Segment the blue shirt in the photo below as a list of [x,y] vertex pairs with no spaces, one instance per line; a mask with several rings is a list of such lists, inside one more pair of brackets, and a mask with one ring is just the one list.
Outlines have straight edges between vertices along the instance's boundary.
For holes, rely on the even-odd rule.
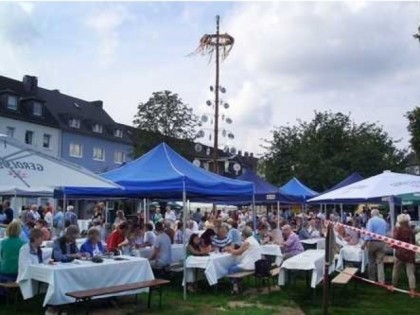
[[231,229],[230,229],[228,234],[231,240],[234,245],[241,245],[242,243],[242,239],[241,234],[237,229],[233,228]]
[[[387,224],[385,220],[384,219],[377,216],[374,216],[368,220],[366,230],[370,232],[384,236],[386,236],[387,228]],[[376,239],[369,236],[365,236],[365,240],[373,240]]]

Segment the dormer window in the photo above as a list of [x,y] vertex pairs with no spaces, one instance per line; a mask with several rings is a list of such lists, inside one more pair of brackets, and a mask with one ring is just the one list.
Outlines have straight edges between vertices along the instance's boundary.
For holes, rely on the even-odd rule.
[[122,138],[123,136],[123,130],[121,129],[115,129],[114,132],[114,136],[117,137]]
[[103,129],[101,124],[95,123],[94,125],[93,123],[92,131],[96,133],[102,133]]
[[73,128],[80,128],[80,121],[79,119],[71,118],[69,121],[69,126]]
[[42,104],[38,102],[34,102],[33,105],[33,115],[36,116],[40,116],[38,117],[42,116]]
[[9,95],[7,99],[7,108],[11,110],[15,110],[15,111],[17,110],[18,98],[16,96],[10,95]]

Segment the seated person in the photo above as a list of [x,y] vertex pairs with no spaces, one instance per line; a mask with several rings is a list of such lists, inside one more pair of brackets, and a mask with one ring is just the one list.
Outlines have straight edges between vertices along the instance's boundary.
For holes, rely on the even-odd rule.
[[99,256],[103,255],[105,253],[105,249],[101,241],[101,239],[100,232],[96,229],[92,227],[88,230],[87,234],[87,238],[85,242],[82,245],[80,249],[81,254],[82,253],[88,253],[90,257]]
[[316,219],[313,218],[309,220],[309,224],[308,231],[311,239],[312,238],[320,238],[322,235],[320,230],[318,229]]
[[279,245],[284,241],[283,237],[282,232],[277,223],[273,222],[270,223],[271,227],[271,231],[269,232],[270,238],[273,243],[277,245]]
[[144,228],[142,224],[136,223],[132,225],[132,229],[129,235],[129,244],[131,249],[138,249],[144,247],[145,247],[144,242],[144,234],[143,232]]
[[64,235],[54,241],[53,246],[52,259],[57,262],[70,262],[76,259],[82,258],[76,244],[76,240],[79,235],[79,228],[73,225],[67,227]]
[[43,219],[39,219],[36,223],[36,225],[35,227],[41,230],[43,234],[44,240],[45,241],[51,240],[51,233],[47,226],[47,222]]
[[230,219],[231,220],[227,222],[231,225],[231,229],[229,231],[229,236],[232,241],[233,246],[239,248],[242,243],[242,237],[240,232],[238,229],[238,224],[237,222]]
[[21,230],[21,226],[19,222],[14,220],[6,227],[6,233],[7,237],[1,241],[0,248],[0,282],[15,282],[18,274],[18,268],[19,252],[21,248],[25,243],[21,240],[20,236]]
[[209,253],[212,249],[212,239],[216,234],[214,230],[209,228],[210,229],[205,230],[201,236],[200,237],[200,245],[205,251]]
[[200,244],[200,238],[198,235],[198,234],[193,233],[190,238],[189,241],[186,251],[186,256],[204,256],[208,255],[208,251],[201,247]]
[[123,222],[119,224],[117,228],[113,231],[111,233],[108,237],[107,242],[107,248],[109,252],[117,252],[123,248],[125,246],[129,244],[127,237],[128,232],[129,230],[129,226],[127,222],[123,221]]
[[19,257],[19,276],[23,274],[27,266],[31,264],[41,264],[49,262],[51,258],[51,254],[43,251],[41,247],[43,240],[44,236],[42,230],[35,228],[30,231],[29,242],[20,248]]
[[228,235],[228,230],[226,226],[223,225],[218,228],[217,233],[212,239],[212,246],[215,250],[220,252],[224,252],[228,246],[231,246],[232,242],[229,236]]
[[176,225],[177,228],[174,237],[174,244],[183,244],[184,235],[183,230],[183,223],[180,221],[178,221]]
[[285,241],[281,245],[283,249],[283,260],[285,260],[298,254],[303,252],[305,250],[304,249],[297,234],[294,233],[290,225],[286,225],[282,227],[283,236]]
[[145,226],[144,241],[144,245],[147,246],[152,246],[154,243],[156,236],[153,230],[153,226],[151,223],[147,223]]
[[[225,250],[233,255],[238,256],[238,263],[234,265],[229,268],[229,273],[234,273],[242,271],[250,270],[254,270],[256,261],[261,259],[261,247],[260,245],[253,235],[253,230],[247,226],[242,230],[242,234],[244,241],[240,247],[241,248],[236,249],[229,247]],[[232,279],[233,288],[232,293],[237,294],[239,291],[237,279]]]
[[298,231],[298,235],[300,240],[306,240],[311,238],[311,236],[308,230],[309,226],[309,224],[307,220],[303,221],[302,225]]
[[[349,228],[345,228],[345,235],[344,240],[346,241],[348,245],[355,245],[359,244],[360,237],[358,232]],[[348,221],[347,225],[351,227],[353,226],[353,221],[351,220],[349,221]]]
[[167,267],[171,264],[172,260],[171,240],[165,231],[162,223],[159,222],[155,224],[155,229],[157,233],[157,236],[153,245],[153,251],[150,259],[152,267],[156,269],[161,269]]
[[270,239],[268,228],[269,227],[265,224],[261,224],[258,229],[258,232],[256,236],[255,234],[255,237],[260,244],[263,245],[269,243]]

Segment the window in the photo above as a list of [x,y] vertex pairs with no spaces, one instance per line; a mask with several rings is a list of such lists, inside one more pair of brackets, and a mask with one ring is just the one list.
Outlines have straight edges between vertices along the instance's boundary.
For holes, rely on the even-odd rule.
[[51,139],[51,135],[47,134],[44,134],[43,137],[43,148],[50,149]]
[[11,127],[8,126],[6,129],[6,135],[13,138],[14,136],[15,128]]
[[69,121],[69,123],[70,127],[75,128],[80,128],[80,121],[79,119],[71,118]]
[[94,131],[92,132],[101,133],[102,133],[103,129],[102,131],[102,126],[103,125],[99,124],[95,123],[97,124],[93,124],[92,130]]
[[33,105],[33,115],[36,116],[42,116],[42,104],[38,102],[34,102]]
[[25,143],[31,145],[33,144],[33,131],[26,131],[25,136]]
[[115,163],[117,164],[121,164],[125,162],[125,153],[121,151],[115,151],[114,158]]
[[123,136],[123,130],[121,129],[115,129],[114,134],[115,138],[116,137],[122,138]]
[[105,152],[103,148],[95,147],[93,149],[93,159],[99,161],[105,161]]
[[83,155],[83,149],[81,144],[74,143],[70,143],[70,156],[73,157],[81,158]]
[[18,100],[16,96],[9,95],[7,101],[7,108],[13,110],[17,110],[17,106]]

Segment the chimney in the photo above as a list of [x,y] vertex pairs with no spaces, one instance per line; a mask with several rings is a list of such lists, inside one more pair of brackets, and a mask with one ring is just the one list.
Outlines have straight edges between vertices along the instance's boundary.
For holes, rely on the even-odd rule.
[[24,89],[26,92],[35,93],[37,92],[38,84],[38,82],[37,77],[28,75],[25,75],[23,78],[22,82],[24,87]]
[[93,101],[90,103],[96,107],[96,108],[101,109],[103,108],[103,101],[99,100],[95,100],[97,101]]
[[253,159],[254,155],[251,151],[250,156],[251,159],[252,157]]

